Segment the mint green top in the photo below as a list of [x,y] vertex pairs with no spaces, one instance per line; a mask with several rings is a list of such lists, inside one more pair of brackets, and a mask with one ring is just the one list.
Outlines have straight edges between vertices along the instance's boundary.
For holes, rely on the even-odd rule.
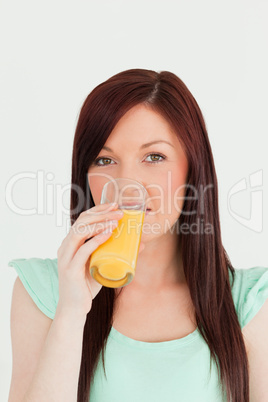
[[[100,356],[90,395],[90,402],[172,402],[176,401],[185,402],[222,402],[226,400],[220,394],[220,387],[218,382],[216,366],[212,359],[212,365],[211,376],[209,376],[210,350],[197,329],[182,339],[153,343],[140,341],[125,336],[112,327],[109,335],[105,352],[105,365],[107,380],[105,377]],[[58,282],[57,259],[28,258],[30,259],[16,259],[9,261],[8,266],[14,267],[23,284],[35,303],[44,314],[53,319],[58,301]],[[268,297],[268,268],[262,267],[254,267],[247,269],[236,269],[232,292],[234,303],[240,324],[242,329],[251,320],[260,309]]]

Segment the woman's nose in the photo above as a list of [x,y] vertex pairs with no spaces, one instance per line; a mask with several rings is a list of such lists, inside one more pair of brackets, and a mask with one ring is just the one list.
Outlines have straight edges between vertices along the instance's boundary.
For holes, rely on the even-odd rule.
[[119,178],[131,180],[133,180],[137,182],[142,185],[146,190],[146,185],[144,181],[142,179],[128,175],[122,175],[117,178]]
[[[149,197],[148,190],[146,188],[146,184],[142,179],[128,175],[129,176],[125,175],[121,175],[121,176],[117,178],[120,178],[134,180],[134,181],[139,183],[140,184],[144,187],[146,192],[145,193],[145,201],[146,199],[146,202]],[[136,192],[140,192],[140,188],[136,190]],[[133,194],[133,189],[131,189],[130,190]]]

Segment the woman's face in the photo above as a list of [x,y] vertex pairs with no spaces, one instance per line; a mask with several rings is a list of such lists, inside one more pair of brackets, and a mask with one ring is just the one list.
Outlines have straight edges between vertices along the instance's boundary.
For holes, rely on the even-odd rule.
[[[91,192],[95,205],[100,204],[102,189],[105,183],[113,178],[129,178],[141,182],[148,192],[147,207],[151,209],[145,216],[142,236],[142,240],[146,242],[151,239],[162,235],[168,231],[176,222],[180,215],[183,204],[186,187],[185,187],[188,171],[188,162],[185,154],[175,133],[167,121],[159,114],[144,105],[140,104],[130,109],[119,121],[111,133],[99,155],[88,170],[88,179]],[[148,144],[155,141],[160,141],[154,144]]]

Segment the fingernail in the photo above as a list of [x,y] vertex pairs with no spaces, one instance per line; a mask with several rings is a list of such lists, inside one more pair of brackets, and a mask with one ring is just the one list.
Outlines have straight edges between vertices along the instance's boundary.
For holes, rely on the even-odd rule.
[[114,211],[112,212],[116,215],[124,215],[124,212],[121,210],[116,210],[118,211]]

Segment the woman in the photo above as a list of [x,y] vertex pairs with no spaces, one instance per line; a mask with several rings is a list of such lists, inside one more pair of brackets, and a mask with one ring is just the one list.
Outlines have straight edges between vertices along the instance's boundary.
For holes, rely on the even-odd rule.
[[[219,218],[217,181],[212,153],[202,114],[194,98],[183,82],[173,73],[165,71],[159,73],[149,70],[133,69],[119,73],[96,87],[88,96],[82,106],[74,138],[72,163],[71,230],[63,241],[54,260],[33,258],[12,260],[9,265],[15,267],[19,275],[14,286],[11,314],[12,343],[14,360],[10,394],[10,402],[26,395],[25,400],[89,401],[194,401],[218,401],[249,402],[249,390],[248,345],[241,331],[257,313],[268,297],[268,268],[234,269],[222,244]],[[96,248],[108,239],[122,215],[118,214],[118,205],[100,205],[101,190],[106,181],[119,176],[139,180],[147,189],[149,196],[148,211],[144,222],[149,230],[143,232],[135,276],[130,284],[120,289],[103,287],[89,276],[89,257]]]

